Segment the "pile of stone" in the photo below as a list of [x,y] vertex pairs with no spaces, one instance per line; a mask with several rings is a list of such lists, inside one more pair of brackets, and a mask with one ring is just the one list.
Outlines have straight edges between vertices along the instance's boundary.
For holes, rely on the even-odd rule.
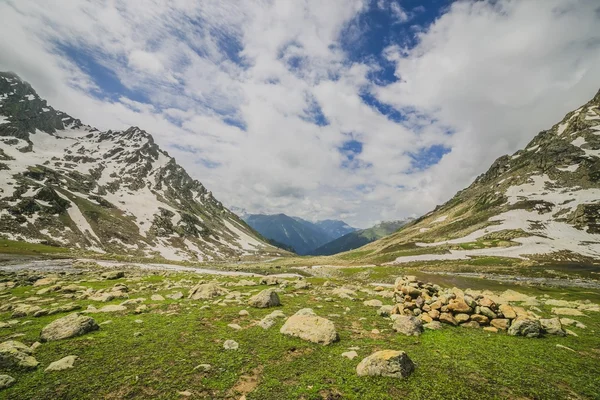
[[522,307],[511,305],[504,299],[491,293],[487,294],[471,291],[465,292],[457,288],[443,289],[438,285],[419,281],[415,276],[403,276],[396,280],[394,290],[394,297],[396,304],[392,306],[384,306],[377,312],[381,315],[388,315],[394,320],[393,329],[407,335],[419,335],[424,328],[439,329],[442,323],[454,326],[460,326],[468,328],[481,328],[491,332],[505,331],[514,336],[538,337],[545,333],[563,336],[567,334],[563,329],[559,318],[543,319],[531,311],[527,311]]

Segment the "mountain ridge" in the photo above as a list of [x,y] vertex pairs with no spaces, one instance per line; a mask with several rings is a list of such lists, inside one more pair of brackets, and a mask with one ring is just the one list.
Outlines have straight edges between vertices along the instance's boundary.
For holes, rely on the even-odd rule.
[[205,261],[244,257],[261,253],[280,254],[279,250],[268,244],[244,222],[226,208],[197,179],[192,179],[182,167],[155,143],[151,135],[137,127],[131,127],[123,131],[100,131],[52,107],[39,97],[33,88],[13,73],[0,73],[0,231],[5,238],[97,251],[149,257],[157,256],[172,260]]

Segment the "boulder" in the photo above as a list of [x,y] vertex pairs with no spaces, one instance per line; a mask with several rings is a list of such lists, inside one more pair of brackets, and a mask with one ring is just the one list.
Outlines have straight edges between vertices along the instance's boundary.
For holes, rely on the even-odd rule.
[[485,306],[480,306],[479,309],[479,313],[482,315],[486,316],[490,320],[498,318],[497,314],[490,308]]
[[198,300],[200,299],[205,300],[210,299],[226,294],[228,291],[222,288],[217,284],[213,282],[208,283],[200,284],[195,286],[191,289],[189,293],[188,298],[194,300]]
[[484,325],[488,324],[489,320],[490,319],[486,316],[478,314],[474,314],[470,316],[470,318],[471,320],[476,322],[481,325]]
[[10,340],[0,344],[0,368],[6,369],[15,368],[27,370],[36,368],[40,363],[32,356],[33,350],[29,347],[22,343],[17,341]]
[[561,336],[566,336],[566,332],[563,330],[561,322],[559,318],[555,317],[550,319],[540,319],[539,321],[544,332],[548,334],[556,335]]
[[271,307],[280,306],[281,304],[278,294],[276,293],[274,289],[265,289],[256,295],[252,297],[248,300],[248,304],[253,307],[258,308],[267,308]]
[[339,338],[334,325],[330,320],[308,313],[308,309],[303,309],[286,320],[280,331],[283,334],[292,336],[315,343],[324,345],[328,345],[338,340]]
[[64,317],[57,319],[42,329],[40,337],[41,342],[60,340],[82,335],[100,328],[93,318],[76,313],[72,313]]
[[395,331],[403,334],[409,336],[419,336],[423,332],[423,328],[421,319],[413,316],[398,316],[394,321],[392,327]]
[[524,336],[530,338],[537,337],[541,336],[542,332],[542,327],[539,321],[535,320],[524,319],[522,320],[517,320],[510,326],[508,330],[508,334],[512,336]]
[[374,353],[363,359],[358,365],[356,369],[358,376],[380,376],[398,378],[406,378],[414,371],[415,366],[406,353],[402,351],[388,350],[382,350]]
[[45,370],[45,372],[58,371],[69,369],[74,367],[74,364],[78,357],[74,355],[70,355],[72,356],[67,356],[57,361],[52,362]]
[[454,316],[456,320],[459,324],[462,323],[469,321],[470,317],[470,315],[469,314],[459,313],[457,314],[454,315]]

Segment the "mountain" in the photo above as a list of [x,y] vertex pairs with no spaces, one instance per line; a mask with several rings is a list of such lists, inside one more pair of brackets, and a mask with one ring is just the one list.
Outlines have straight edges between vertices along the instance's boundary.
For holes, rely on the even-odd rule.
[[408,219],[406,220],[382,222],[370,228],[351,232],[321,246],[309,253],[313,255],[331,255],[355,249],[391,234],[395,232],[403,226],[412,221],[412,219]]
[[497,159],[486,173],[481,175],[467,188],[459,192],[450,200],[392,235],[374,242],[359,249],[361,261],[374,263],[464,259],[479,256],[515,257],[544,261],[598,262],[600,258],[600,91],[590,102],[566,115],[562,120],[549,129],[541,132],[523,149]]
[[199,182],[191,178],[181,166],[155,143],[151,135],[136,127],[121,131],[100,131],[50,106],[27,84],[11,73],[0,73],[0,234],[4,238],[94,251],[150,257],[157,256],[173,260],[219,260],[250,256],[279,254],[279,250],[268,244],[246,224],[226,208]]
[[324,244],[339,237],[340,234],[354,229],[342,221],[330,220],[321,221],[313,223],[297,217],[291,217],[284,214],[267,215],[261,214],[250,214],[244,216],[245,221],[254,229],[266,238],[290,247],[299,255],[311,254],[311,251]]
[[329,219],[325,220],[318,221],[314,224],[326,233],[330,239],[330,240],[334,240],[343,236],[349,233],[356,231],[357,229],[348,225],[348,224],[344,222],[339,220],[334,220]]

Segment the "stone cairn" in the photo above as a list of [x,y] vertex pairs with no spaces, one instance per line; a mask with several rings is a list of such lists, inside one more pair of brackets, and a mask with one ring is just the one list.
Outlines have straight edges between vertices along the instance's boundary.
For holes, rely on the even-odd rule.
[[[395,283],[394,294],[395,304],[389,311],[390,316],[395,323],[394,330],[408,334],[418,334],[422,327],[433,329],[439,329],[442,323],[470,328],[481,328],[491,332],[505,331],[514,336],[538,337],[545,333],[564,336],[566,334],[561,325],[559,318],[543,319],[534,313],[518,306],[511,306],[505,298],[491,294],[487,295],[474,291],[465,292],[459,288],[443,289],[437,284],[419,282],[415,276],[404,276],[398,278]],[[415,327],[407,330],[395,325],[408,324]]]

